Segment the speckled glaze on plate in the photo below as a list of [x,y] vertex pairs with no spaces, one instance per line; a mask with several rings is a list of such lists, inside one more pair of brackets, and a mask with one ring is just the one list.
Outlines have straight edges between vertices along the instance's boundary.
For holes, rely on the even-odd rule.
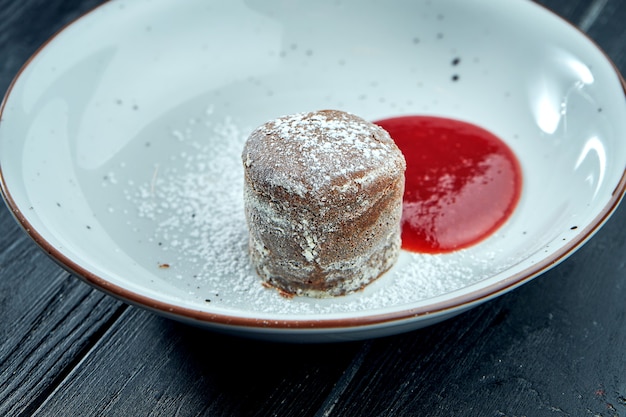
[[[69,25],[41,48],[19,73],[3,101],[0,128],[0,170],[3,196],[15,217],[33,239],[59,263],[102,291],[169,317],[216,330],[276,340],[313,342],[369,338],[407,331],[441,321],[513,289],[559,263],[593,235],[618,205],[625,190],[626,120],[624,82],[609,60],[586,36],[550,12],[526,0],[448,0],[403,2],[347,1],[187,1],[110,1]],[[250,130],[268,120],[285,114],[324,108],[346,110],[371,120],[411,114],[438,115],[472,122],[495,133],[513,149],[523,167],[524,185],[519,205],[510,220],[492,237],[471,248],[445,255],[421,255],[403,252],[396,266],[364,291],[335,299],[284,298],[262,286],[249,265],[242,197],[241,147]]]

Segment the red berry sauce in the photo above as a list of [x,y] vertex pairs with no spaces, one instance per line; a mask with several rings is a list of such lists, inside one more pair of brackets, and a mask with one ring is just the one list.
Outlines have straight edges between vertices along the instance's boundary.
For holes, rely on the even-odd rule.
[[469,123],[451,119],[426,116],[407,116],[382,120],[374,122],[387,130],[405,156],[407,166],[402,221],[402,247],[410,251],[424,253],[444,253],[466,248],[483,240],[503,225],[513,212],[520,197],[522,182],[522,175],[520,165],[512,150],[500,139],[484,129]]

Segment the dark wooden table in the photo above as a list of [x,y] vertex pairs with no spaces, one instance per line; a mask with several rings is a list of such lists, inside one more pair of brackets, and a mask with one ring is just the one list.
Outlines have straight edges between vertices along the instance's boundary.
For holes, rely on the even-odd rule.
[[[626,416],[626,206],[621,207],[597,236],[563,264],[517,290],[444,323],[403,335],[352,343],[320,345],[292,345],[239,339],[192,328],[124,304],[90,287],[55,264],[23,233],[4,206],[0,210],[0,416],[157,416],[209,415],[214,416],[346,416]],[[101,2],[97,0],[0,0],[0,90],[5,91],[22,64],[56,30]],[[606,51],[622,72],[626,73],[626,3],[621,0],[544,0],[545,5],[585,31]]]

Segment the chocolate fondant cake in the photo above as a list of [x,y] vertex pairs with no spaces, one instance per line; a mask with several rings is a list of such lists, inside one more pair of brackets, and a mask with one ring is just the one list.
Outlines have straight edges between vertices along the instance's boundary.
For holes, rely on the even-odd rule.
[[244,201],[249,232],[250,255],[258,273],[266,285],[276,288],[287,296],[298,295],[318,297],[342,295],[361,289],[389,269],[397,259],[400,249],[400,223],[406,163],[402,154],[385,130],[361,118],[338,110],[323,110],[285,116],[268,122],[253,131],[246,143],[242,155],[245,174],[244,187]]

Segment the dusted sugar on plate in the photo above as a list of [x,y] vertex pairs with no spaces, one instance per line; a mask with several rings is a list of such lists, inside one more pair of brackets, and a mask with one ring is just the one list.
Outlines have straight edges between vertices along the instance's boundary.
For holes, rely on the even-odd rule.
[[246,142],[242,155],[244,170],[244,204],[249,233],[249,250],[253,264],[264,283],[279,290],[283,295],[319,297],[338,296],[359,290],[382,275],[396,262],[400,249],[400,225],[406,164],[403,155],[387,132],[378,126],[352,114],[335,110],[324,110],[284,116],[268,122],[254,130]]

